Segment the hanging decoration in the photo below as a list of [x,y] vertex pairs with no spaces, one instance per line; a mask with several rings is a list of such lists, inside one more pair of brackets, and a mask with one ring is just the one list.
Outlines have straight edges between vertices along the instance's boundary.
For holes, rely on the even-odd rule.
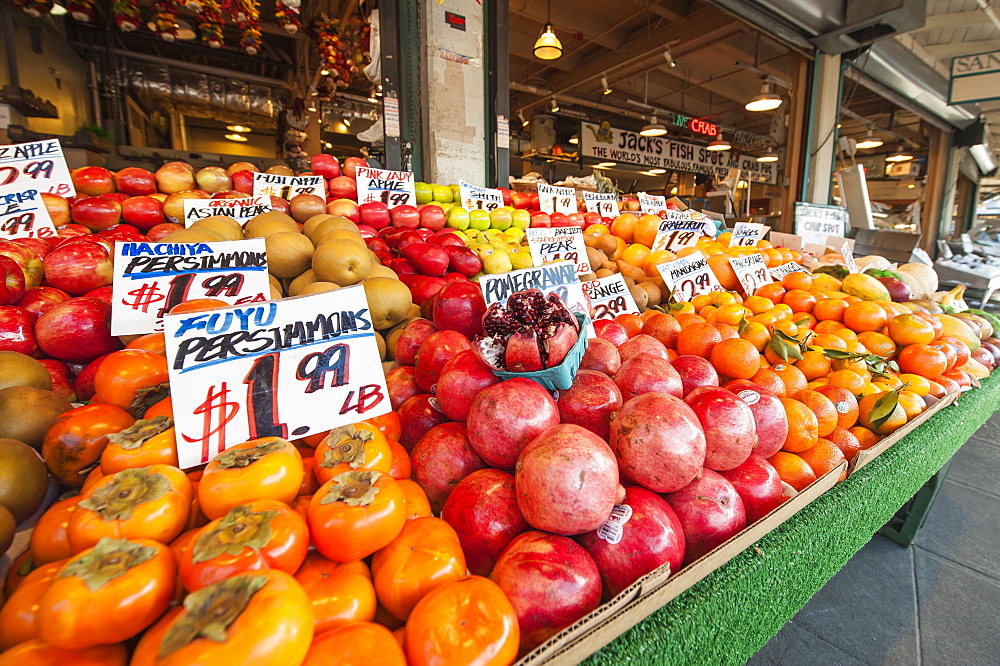
[[68,0],[65,6],[70,17],[77,21],[82,22],[90,23],[94,21],[95,15],[94,0]]
[[141,20],[137,0],[112,0],[111,7],[115,23],[121,32],[133,32],[141,26]]
[[151,27],[156,36],[168,42],[173,42],[177,41],[178,32],[177,17],[179,12],[179,8],[175,0],[153,0],[151,6],[154,16]]
[[276,0],[275,9],[275,14],[278,24],[289,34],[294,35],[298,33],[302,27],[300,16],[301,9],[299,0]]
[[190,0],[185,6],[196,13],[196,24],[202,41],[212,48],[221,48],[224,44],[224,37],[223,32],[225,21],[223,16],[222,3],[218,0]]
[[25,13],[34,18],[37,18],[51,13],[53,4],[52,0],[14,0],[14,5],[21,8]]
[[350,65],[347,59],[345,48],[340,36],[340,30],[339,21],[325,17],[317,21],[315,26],[321,65],[336,82],[336,88],[345,88],[349,86],[350,80]]
[[232,9],[236,24],[240,32],[240,46],[248,55],[255,55],[261,47],[261,35],[259,9],[256,0],[232,0]]

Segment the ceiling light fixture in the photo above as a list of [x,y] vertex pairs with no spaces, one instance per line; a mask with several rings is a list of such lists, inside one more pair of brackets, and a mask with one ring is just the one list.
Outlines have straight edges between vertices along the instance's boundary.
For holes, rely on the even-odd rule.
[[672,55],[671,50],[670,44],[667,45],[663,54],[664,59],[670,68],[676,68],[676,63]]
[[62,5],[58,3],[54,3],[49,13],[54,16],[59,16],[66,15],[68,12],[66,8]]
[[324,67],[324,68],[319,71],[321,72],[319,72],[321,76],[327,76],[331,73],[330,72],[327,68]]
[[908,184],[907,187],[908,189],[912,189],[916,188],[916,185],[911,183],[912,184]]
[[601,162],[596,165],[597,167],[606,168],[612,167],[616,166],[617,163],[612,161],[604,161],[606,162]]
[[244,126],[237,124],[232,125],[227,125],[226,129],[231,131],[240,133],[245,132],[250,132],[252,131],[250,127]]
[[568,140],[568,143],[575,145],[579,145],[579,139],[577,134],[573,134]]
[[756,160],[757,162],[764,163],[776,162],[779,160],[779,156],[773,148],[768,148],[767,152],[757,157]]
[[905,145],[900,144],[896,152],[885,158],[886,162],[898,163],[913,160],[914,156],[908,151],[906,149]]
[[776,109],[782,105],[782,97],[771,91],[771,84],[766,79],[762,86],[760,94],[753,97],[745,106],[745,110],[756,112],[762,112]]
[[556,99],[553,97],[551,101],[550,108],[552,113],[556,113],[560,111],[560,108],[558,104]]
[[333,147],[333,144],[330,142],[324,142],[324,144],[325,148],[329,149]]
[[547,19],[542,31],[534,44],[533,51],[536,58],[543,60],[554,60],[560,58],[563,52],[562,44],[554,32],[554,28],[551,22],[551,0],[547,4]]
[[350,127],[351,125],[351,121],[348,117],[344,116],[342,121],[345,126]]
[[517,113],[518,117],[521,121],[522,128],[528,126],[529,122],[529,121],[524,115],[523,110],[519,110]]
[[249,140],[245,135],[234,133],[230,134],[226,134],[225,137],[227,139],[236,142],[246,142]]
[[318,110],[314,102],[310,102],[310,104],[307,110],[314,113]]
[[656,168],[652,169],[648,169],[648,173],[652,175],[661,175],[666,173],[666,169]]
[[726,141],[720,131],[715,137],[706,147],[707,150],[712,151],[722,151],[731,150],[732,146],[727,140]]
[[601,76],[602,94],[605,95],[611,94],[612,90],[609,86],[607,75],[606,73]]
[[375,92],[371,93],[367,99],[368,102],[375,104],[376,104],[380,101],[375,97],[374,93]]
[[659,123],[655,114],[651,119],[649,123],[643,126],[639,133],[643,136],[652,137],[662,136],[667,134],[667,129],[663,124]]
[[855,147],[858,149],[871,149],[881,147],[884,143],[884,141],[874,135],[872,128],[869,127],[867,134],[864,140],[857,142]]
[[188,41],[193,40],[197,37],[197,33],[193,29],[189,22],[182,20],[177,20],[176,24],[177,28],[176,36],[179,41]]

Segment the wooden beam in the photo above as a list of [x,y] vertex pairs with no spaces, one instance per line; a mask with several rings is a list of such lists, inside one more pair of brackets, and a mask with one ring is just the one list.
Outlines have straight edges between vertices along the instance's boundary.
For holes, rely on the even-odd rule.
[[983,23],[987,20],[983,12],[977,8],[973,10],[928,15],[924,26],[913,31],[916,32],[924,32],[935,29],[954,28],[976,25]]
[[988,40],[982,40],[936,44],[926,46],[926,50],[935,57],[942,58],[948,58],[992,51],[1000,50],[1000,39],[990,39]]

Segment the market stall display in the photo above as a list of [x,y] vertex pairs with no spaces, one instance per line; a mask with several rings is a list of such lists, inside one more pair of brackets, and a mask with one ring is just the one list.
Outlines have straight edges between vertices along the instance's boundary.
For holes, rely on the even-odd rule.
[[[527,192],[414,183],[411,176],[321,154],[306,174],[275,167],[262,174],[246,163],[197,170],[176,161],[157,170],[84,168],[71,172],[71,199],[26,182],[5,191],[0,292],[0,450],[6,475],[0,481],[0,543],[12,553],[0,623],[0,665],[26,654],[83,654],[112,663],[186,663],[202,653],[253,663],[324,663],[369,658],[384,663],[506,663],[582,657],[719,567],[732,577],[751,543],[797,529],[800,516],[871,474],[932,414],[988,378],[1000,358],[999,320],[938,289],[934,268],[854,255],[832,237],[820,255],[773,245],[758,224],[719,233],[713,221],[664,200],[658,211],[626,198],[613,218],[586,211],[586,201],[542,201]],[[83,609],[97,605],[122,618],[99,631]],[[49,479],[67,494],[46,507]]]

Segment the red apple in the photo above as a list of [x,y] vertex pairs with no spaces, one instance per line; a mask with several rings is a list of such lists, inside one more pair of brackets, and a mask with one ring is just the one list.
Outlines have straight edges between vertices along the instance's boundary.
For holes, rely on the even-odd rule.
[[160,193],[169,194],[194,189],[196,184],[193,167],[185,163],[179,162],[168,162],[159,168],[154,174],[158,189]]
[[38,286],[41,282],[43,275],[43,269],[42,260],[31,246],[13,241],[0,241],[0,256],[6,256],[14,260],[22,269],[25,279],[25,288],[29,289]]
[[511,205],[517,209],[528,209],[531,205],[531,198],[530,194],[522,192],[513,192],[511,195]]
[[85,296],[83,297],[94,298],[105,301],[110,305],[112,302],[113,291],[111,286],[104,286],[92,290],[83,295]]
[[118,191],[131,196],[140,196],[153,194],[157,191],[155,175],[146,169],[135,167],[128,167],[117,172],[115,179]]
[[57,227],[67,224],[71,221],[70,208],[69,202],[63,197],[58,195],[42,192],[41,197],[53,225]]
[[[561,227],[570,226],[569,219],[565,214],[557,212],[549,213],[549,216],[551,227]],[[531,226],[535,226],[533,222]]]
[[205,200],[209,199],[209,194],[200,190],[186,190],[169,194],[163,203],[162,210],[166,221],[184,225],[184,201],[189,200]]
[[248,195],[253,193],[253,175],[254,171],[248,170],[241,170],[234,172],[230,171],[231,181],[233,189],[243,194]]
[[180,224],[168,222],[164,222],[156,225],[147,231],[146,235],[151,241],[156,242],[160,241],[163,237],[180,230],[184,229],[184,226]]
[[132,225],[141,231],[145,232],[164,222],[163,206],[161,202],[149,196],[133,196],[122,203],[122,217],[125,222]]
[[472,250],[466,247],[461,247],[449,244],[442,246],[449,259],[448,267],[452,271],[457,272],[466,277],[472,277],[481,271],[483,267],[482,261],[478,255]]
[[328,197],[335,199],[346,199],[357,200],[357,187],[355,179],[346,175],[342,175],[329,180],[328,185]]
[[29,311],[36,319],[56,305],[72,298],[68,293],[54,287],[46,286],[41,286],[26,290],[23,295],[15,304]]
[[499,189],[501,193],[504,206],[512,206],[512,190],[505,188],[501,187],[497,189]]
[[442,276],[448,271],[449,263],[449,255],[440,247],[426,242],[416,242],[405,245],[401,249],[402,256],[408,260],[420,273],[430,276]]
[[[381,229],[390,226],[391,222],[391,217],[388,207],[383,203],[379,201],[360,204],[359,208],[360,222],[376,229]],[[414,226],[408,228],[416,228],[416,224]]]
[[535,228],[548,228],[554,226],[551,221],[550,215],[543,212],[534,212],[531,216],[530,223],[530,227]]
[[86,240],[63,244],[51,252],[43,262],[47,283],[76,297],[99,287],[110,285],[113,277],[112,258],[106,246],[98,242]]
[[108,194],[96,195],[103,198],[110,199],[120,204],[125,200],[129,198],[129,195],[119,192],[106,193]]
[[72,402],[77,401],[77,396],[73,386],[73,374],[65,362],[60,361],[53,359],[41,359],[40,363],[45,367],[49,374],[52,382],[52,391]]
[[31,248],[40,259],[43,259],[53,248],[53,244],[49,242],[49,240],[42,238],[17,238],[10,241],[11,242]]
[[115,190],[114,178],[111,172],[103,167],[89,166],[72,170],[71,177],[75,189],[78,194],[91,195],[96,195],[109,193]]
[[674,510],[683,528],[686,547],[685,563],[693,562],[741,531],[746,525],[746,515],[742,500],[731,483],[718,473],[706,468],[699,477],[683,488],[664,497]]
[[99,196],[91,196],[76,199],[71,206],[71,214],[73,221],[84,226],[93,232],[104,229],[119,223],[122,211],[121,204],[111,198]]
[[[420,213],[415,207],[408,205],[399,205],[389,211],[392,226],[411,229],[417,229],[421,224],[421,217]],[[362,218],[364,221],[364,213],[362,213]],[[363,208],[366,204],[362,204]]]
[[705,467],[720,472],[734,469],[743,463],[749,456],[757,442],[756,425],[753,412],[745,402],[732,393],[719,387],[703,386],[694,389],[685,397],[685,401],[695,413],[705,433],[706,441],[706,454]]
[[228,172],[220,166],[209,166],[198,170],[194,177],[199,189],[209,193],[215,193],[231,189],[232,185],[232,181]]
[[310,162],[310,166],[313,173],[320,175],[327,180],[341,176],[341,169],[337,158],[331,155],[323,154],[312,155]]
[[83,362],[90,361],[121,346],[117,338],[112,337],[110,333],[111,305],[102,300],[94,298],[81,297],[71,299],[54,307],[39,318],[34,326],[40,349],[51,357],[68,362]]
[[356,201],[345,198],[339,198],[327,204],[327,213],[333,215],[345,217],[356,223],[360,223],[360,215],[359,206]]
[[2,305],[0,309],[0,351],[12,351],[31,356],[37,355],[38,349],[36,337],[34,316],[24,308],[11,305]]
[[419,213],[419,225],[424,228],[434,231],[438,231],[444,228],[446,223],[446,216],[444,210],[439,206],[430,204],[426,204],[418,207]]
[[486,364],[471,349],[462,351],[446,362],[439,373],[435,389],[435,393],[441,410],[452,421],[466,421],[472,403],[478,394],[487,387],[497,384],[500,380]]
[[81,225],[70,223],[57,228],[57,238],[52,241],[53,247],[57,246],[62,242],[70,238],[82,235],[89,235],[93,233]]
[[218,192],[212,193],[210,199],[215,200],[237,199],[246,197],[245,193],[240,192],[234,189],[230,189],[228,190],[223,190]]
[[719,380],[718,373],[708,360],[696,355],[682,355],[670,362],[681,377],[683,389],[683,395],[687,396],[695,388],[703,386],[719,386]]
[[86,363],[78,372],[73,384],[74,389],[80,401],[88,401],[92,399],[95,394],[94,382],[97,371],[101,363],[111,352],[107,352]]
[[0,306],[10,305],[15,303],[25,295],[25,275],[19,264],[11,258],[7,256],[0,255]]
[[227,169],[227,171],[231,176],[237,172],[241,171],[258,172],[259,168],[253,163],[245,161],[237,162],[230,165]]
[[780,477],[774,467],[762,457],[752,453],[745,462],[736,468],[721,473],[733,486],[743,502],[746,515],[746,524],[751,524],[764,517],[784,501]]
[[354,179],[356,178],[356,171],[358,167],[367,167],[368,163],[365,159],[358,157],[346,157],[343,163],[342,170],[344,175]]
[[270,196],[272,212],[280,212],[290,216],[291,210],[289,202],[282,198],[274,196]]

